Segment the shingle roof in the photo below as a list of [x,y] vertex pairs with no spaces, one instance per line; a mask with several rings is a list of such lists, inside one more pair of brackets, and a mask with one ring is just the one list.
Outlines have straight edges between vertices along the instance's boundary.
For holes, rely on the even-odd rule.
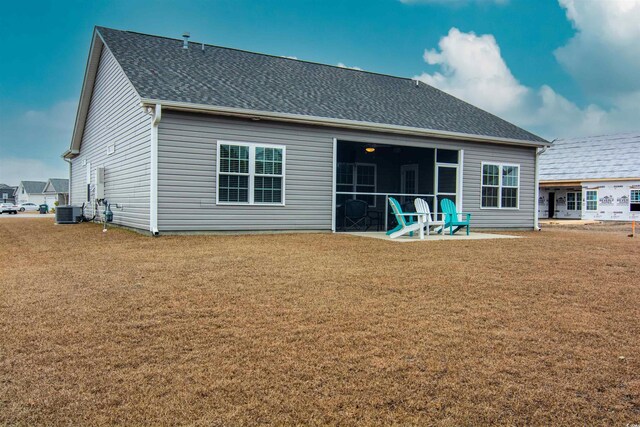
[[541,138],[487,112],[423,83],[416,86],[413,80],[274,56],[209,45],[190,43],[187,50],[182,48],[183,41],[138,33],[97,27],[98,32],[142,98],[279,113],[356,121],[537,142],[547,142]]
[[42,193],[43,190],[46,185],[46,182],[34,181],[21,181],[21,183],[26,193],[31,194],[38,193]]
[[579,180],[617,178],[640,178],[640,132],[634,133],[576,138],[558,140],[540,156],[540,181]]
[[68,193],[69,191],[69,180],[67,179],[60,179],[53,178],[49,179],[49,184],[50,182],[54,193]]

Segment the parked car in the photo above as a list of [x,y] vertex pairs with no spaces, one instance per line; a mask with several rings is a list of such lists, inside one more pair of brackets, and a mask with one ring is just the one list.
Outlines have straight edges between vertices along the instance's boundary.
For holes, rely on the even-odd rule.
[[5,213],[13,214],[17,214],[19,209],[18,206],[17,206],[12,203],[1,203],[0,206],[0,214]]
[[26,202],[28,203],[23,203],[18,206],[20,212],[29,211],[36,211],[39,209],[39,205],[38,205],[34,203]]

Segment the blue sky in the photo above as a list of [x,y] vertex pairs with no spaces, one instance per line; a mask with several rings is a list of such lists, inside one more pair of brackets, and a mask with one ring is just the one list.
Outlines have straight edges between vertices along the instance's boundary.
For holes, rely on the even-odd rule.
[[635,42],[639,38],[640,0],[470,0],[264,1],[224,0],[200,1],[45,1],[4,3],[0,23],[0,134],[0,182],[15,184],[22,179],[44,179],[51,176],[66,176],[67,166],[59,157],[69,143],[93,27],[99,25],[178,38],[183,31],[191,31],[191,40],[331,64],[342,64],[371,71],[419,78],[548,138],[632,130],[638,117],[640,52]]

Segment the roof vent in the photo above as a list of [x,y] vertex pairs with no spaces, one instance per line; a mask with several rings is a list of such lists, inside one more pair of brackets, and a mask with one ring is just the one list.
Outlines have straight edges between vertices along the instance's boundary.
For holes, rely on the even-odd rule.
[[182,36],[184,39],[183,45],[183,49],[188,49],[188,40],[190,36],[190,33],[188,32],[184,32]]

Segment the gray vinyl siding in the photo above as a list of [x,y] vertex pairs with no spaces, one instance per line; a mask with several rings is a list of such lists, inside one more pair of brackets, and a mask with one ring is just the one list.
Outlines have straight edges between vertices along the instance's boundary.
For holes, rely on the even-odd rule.
[[[79,155],[72,160],[71,175],[71,203],[76,206],[87,202],[87,186],[85,161],[90,162],[92,191],[94,191],[96,167],[105,167],[105,198],[110,202],[114,216],[113,223],[146,230],[149,228],[150,172],[150,118],[140,106],[140,98],[106,46],[102,52],[83,135]],[[115,153],[108,155],[106,147],[115,143]],[[90,207],[85,214],[92,215],[94,211]]]
[[[463,200],[464,211],[472,213],[472,224],[480,227],[491,228],[534,228],[534,213],[537,208],[535,201],[535,171],[534,167],[535,161],[535,149],[529,148],[475,144],[465,148],[464,155]],[[516,164],[520,166],[519,209],[509,209],[481,208],[481,180],[482,162],[489,163],[501,163]]]
[[[303,129],[298,131],[289,125],[248,121],[231,120],[212,116],[177,113],[165,111],[159,128],[158,155],[158,227],[160,231],[214,230],[331,230],[332,172],[333,151],[331,140],[322,134]],[[216,152],[218,140],[286,145],[285,206],[243,205],[216,205]]]
[[[158,155],[158,218],[160,231],[237,230],[331,230],[332,219],[333,138],[370,143],[456,149],[464,149],[463,194],[463,210],[472,213],[472,226],[484,228],[531,228],[534,224],[534,172],[535,148],[452,141],[444,141],[418,137],[264,121],[255,121],[164,110],[159,128]],[[216,205],[216,145],[218,140],[286,145],[286,206]],[[489,161],[520,164],[520,187],[519,210],[480,209],[480,196],[481,164]]]

